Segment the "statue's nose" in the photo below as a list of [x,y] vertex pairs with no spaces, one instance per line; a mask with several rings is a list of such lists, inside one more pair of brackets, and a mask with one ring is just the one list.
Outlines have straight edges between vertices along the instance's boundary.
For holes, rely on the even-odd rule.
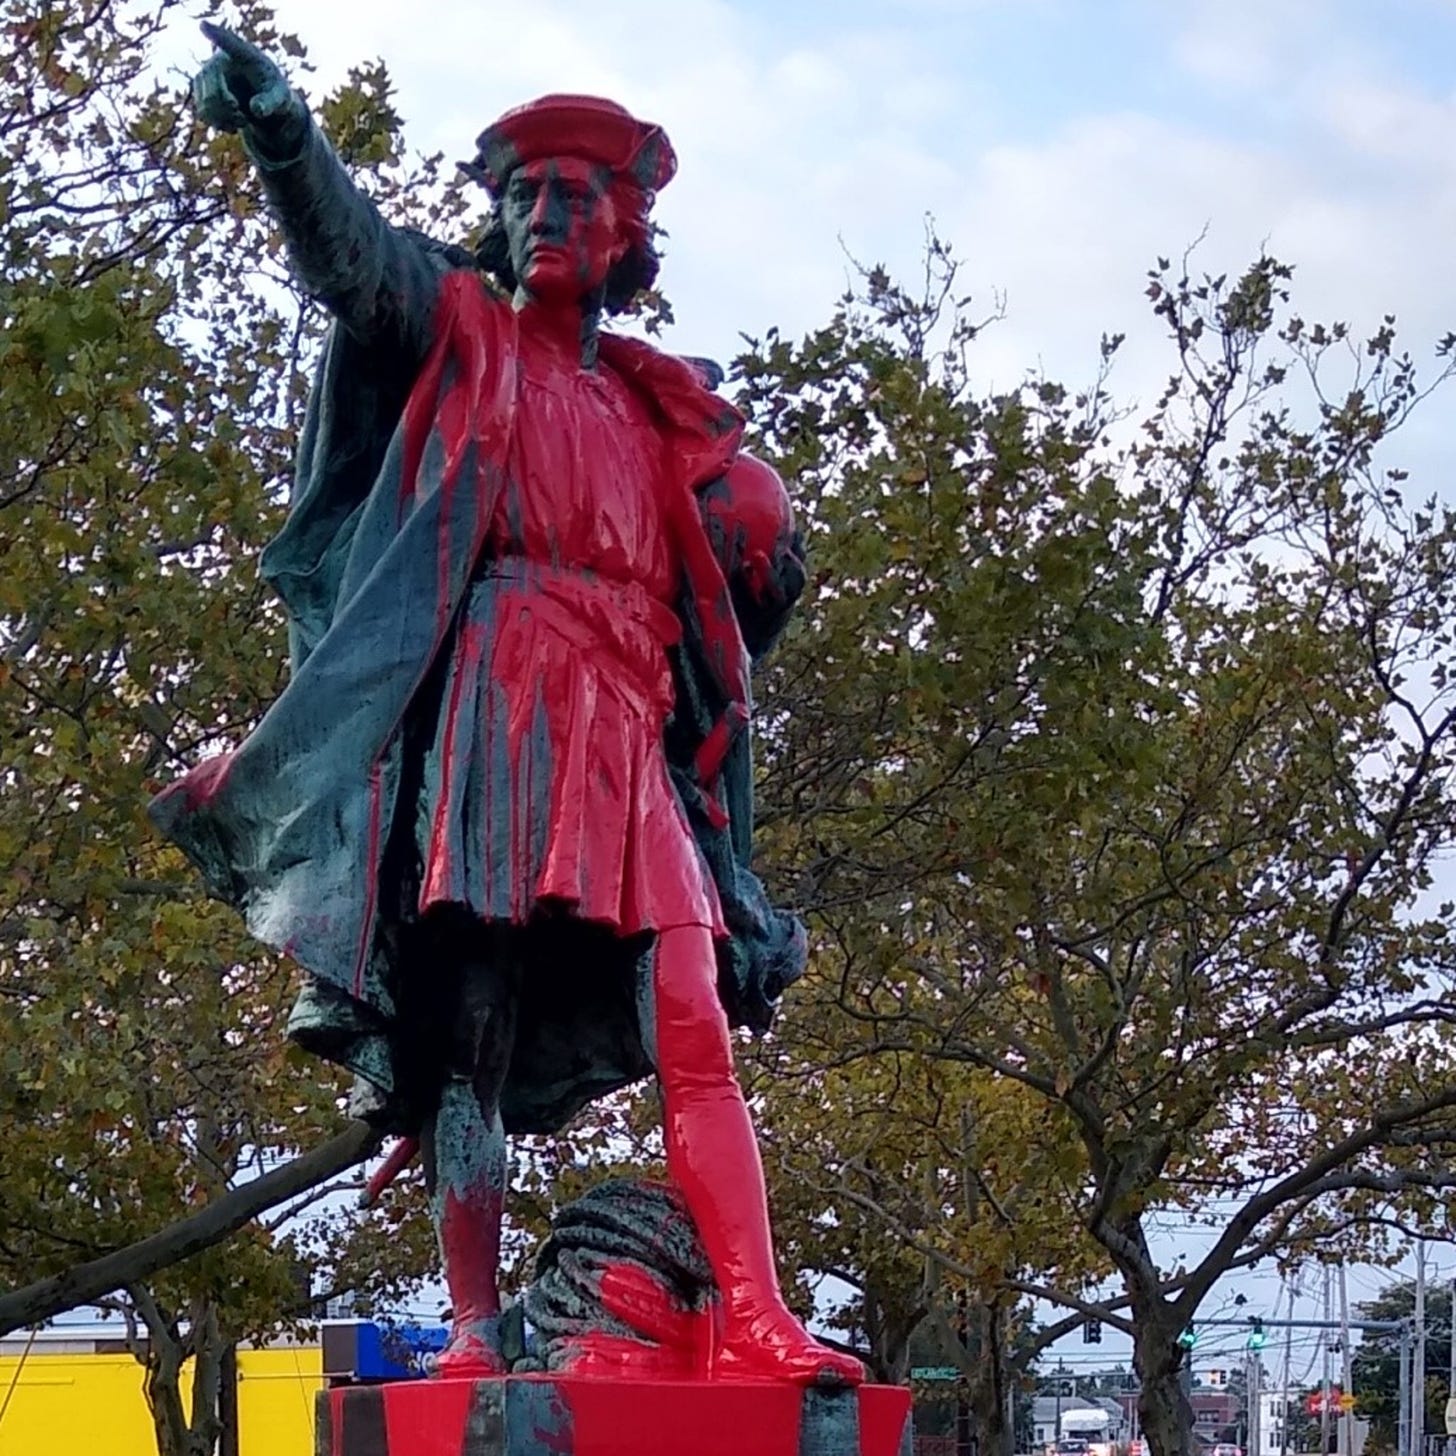
[[559,236],[564,230],[566,210],[562,196],[556,188],[544,185],[537,194],[532,211],[530,226],[534,235]]

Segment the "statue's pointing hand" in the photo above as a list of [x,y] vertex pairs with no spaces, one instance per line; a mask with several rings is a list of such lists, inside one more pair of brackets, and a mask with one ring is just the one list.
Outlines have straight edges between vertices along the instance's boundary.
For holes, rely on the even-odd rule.
[[223,26],[204,21],[200,24],[203,34],[218,48],[192,82],[192,93],[198,114],[205,123],[220,130],[234,132],[246,128],[274,135],[296,128],[303,118],[303,107],[280,68],[259,48]]

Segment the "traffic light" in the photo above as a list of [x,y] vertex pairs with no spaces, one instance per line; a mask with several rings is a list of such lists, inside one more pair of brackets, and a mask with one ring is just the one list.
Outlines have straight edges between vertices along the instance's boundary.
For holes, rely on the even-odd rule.
[[1257,1352],[1264,1348],[1267,1337],[1261,1320],[1256,1317],[1252,1319],[1252,1326],[1247,1343],[1247,1349]]
[[1102,1327],[1100,1321],[1089,1319],[1083,1327],[1083,1342],[1089,1344],[1100,1344],[1102,1340]]
[[1192,1350],[1197,1343],[1198,1335],[1194,1326],[1190,1325],[1183,1330],[1178,1337],[1178,1345],[1185,1350]]

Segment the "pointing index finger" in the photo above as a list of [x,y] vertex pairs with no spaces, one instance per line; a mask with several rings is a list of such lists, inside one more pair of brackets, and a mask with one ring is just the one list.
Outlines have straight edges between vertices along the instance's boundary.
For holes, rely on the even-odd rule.
[[205,37],[230,58],[255,70],[271,69],[272,65],[265,53],[250,42],[223,26],[210,21],[201,21],[200,27]]

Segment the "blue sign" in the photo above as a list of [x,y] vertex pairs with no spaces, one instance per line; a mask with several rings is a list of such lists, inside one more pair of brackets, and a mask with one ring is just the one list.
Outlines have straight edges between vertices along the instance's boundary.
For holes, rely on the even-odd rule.
[[425,1325],[409,1322],[379,1322],[361,1321],[353,1326],[352,1377],[358,1380],[397,1380],[426,1377],[429,1373],[427,1359],[443,1348],[450,1332],[446,1325]]

